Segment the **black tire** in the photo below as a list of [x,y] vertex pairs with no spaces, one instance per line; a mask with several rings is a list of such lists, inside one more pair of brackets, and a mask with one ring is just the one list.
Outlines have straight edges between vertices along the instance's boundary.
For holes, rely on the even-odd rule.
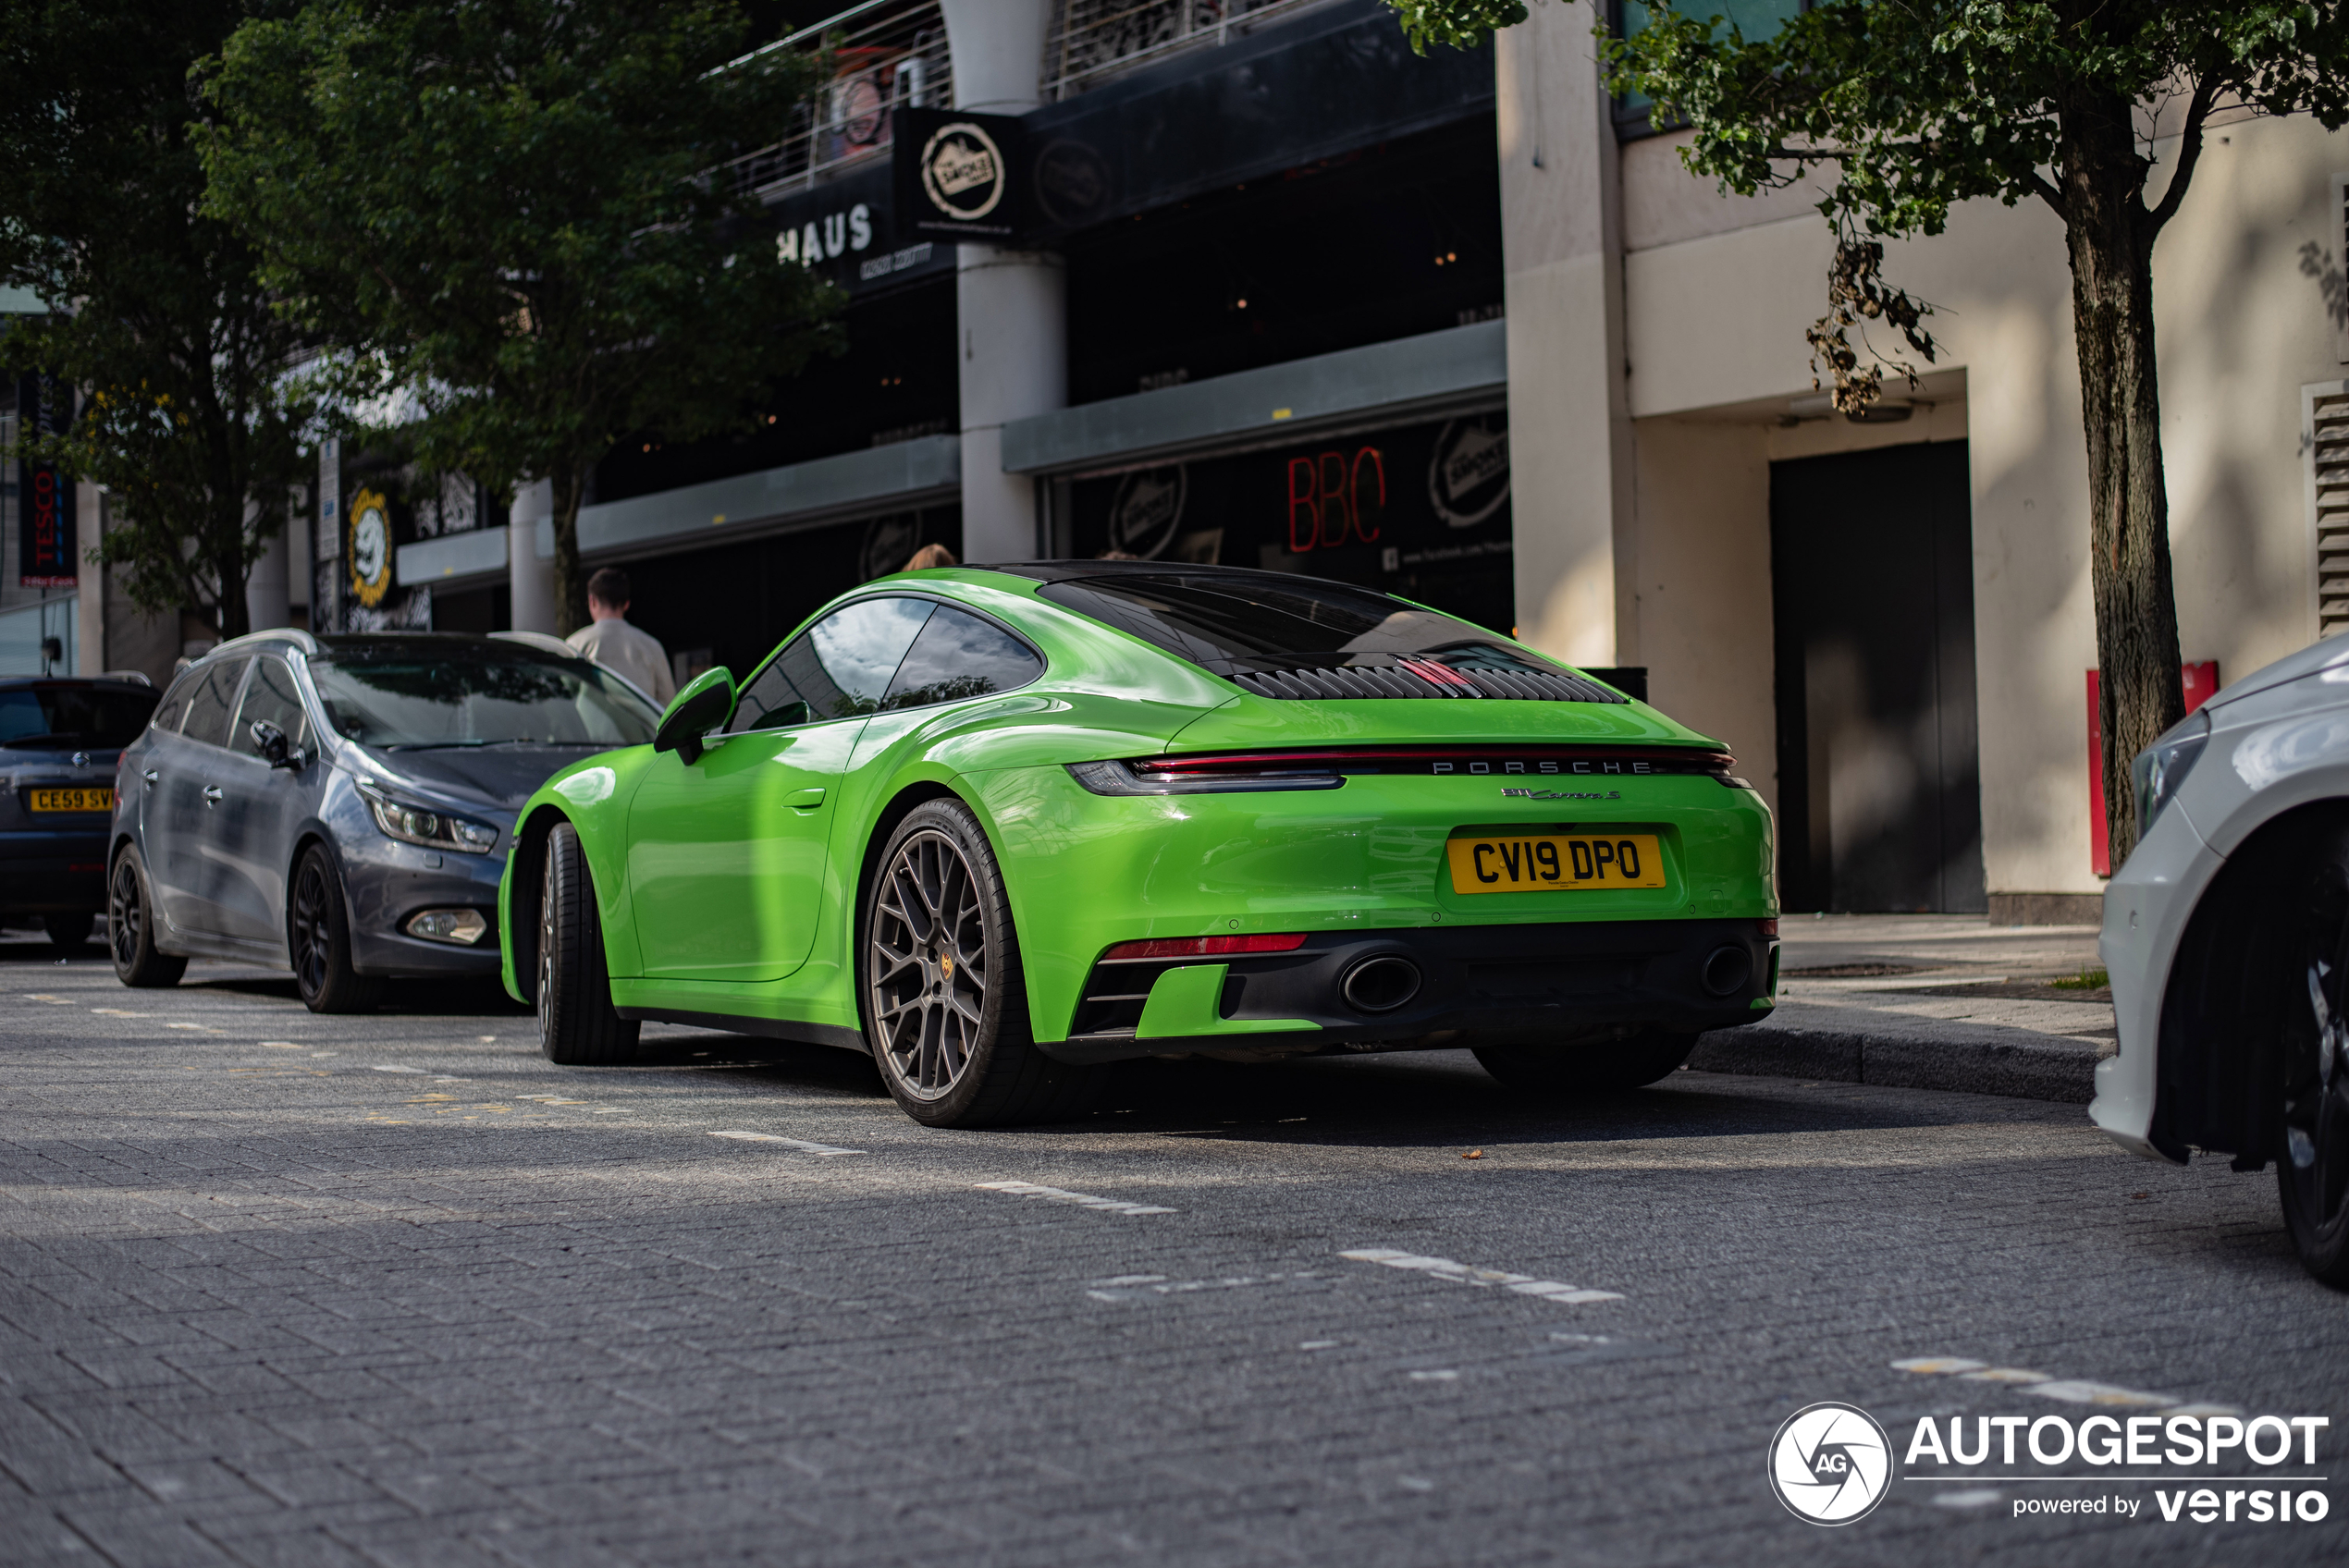
[[2332,829],[2319,838],[2301,908],[2294,913],[2298,939],[2286,941],[2292,969],[2278,977],[2286,994],[2281,1018],[2281,1148],[2277,1160],[2280,1195],[2286,1226],[2303,1265],[2313,1277],[2334,1287],[2349,1288],[2349,830]]
[[1101,1082],[1101,1072],[1053,1062],[1033,1041],[1016,938],[1001,871],[979,823],[958,800],[922,802],[899,824],[875,864],[859,923],[857,977],[867,1043],[892,1095],[908,1116],[929,1127],[972,1128],[1064,1120],[1087,1109]]
[[1624,1039],[1552,1046],[1500,1046],[1474,1047],[1473,1054],[1490,1076],[1512,1089],[1537,1094],[1589,1093],[1634,1089],[1655,1083],[1680,1068],[1693,1049],[1696,1035],[1649,1030]]
[[382,979],[359,974],[353,968],[348,908],[332,857],[324,846],[314,842],[301,855],[290,882],[288,902],[288,949],[301,998],[313,1013],[348,1014],[374,1011],[382,997]]
[[109,873],[108,944],[117,979],[124,985],[141,989],[175,986],[183,975],[189,960],[159,951],[154,944],[154,902],[138,850],[126,844],[115,860]]
[[575,827],[561,822],[549,832],[543,853],[535,999],[542,1052],[551,1061],[564,1065],[616,1065],[634,1060],[642,1023],[618,1016],[611,1000],[607,958],[592,880]]
[[69,913],[51,913],[43,916],[43,925],[53,946],[61,951],[68,954],[79,952],[87,942],[95,925],[95,914],[84,912]]

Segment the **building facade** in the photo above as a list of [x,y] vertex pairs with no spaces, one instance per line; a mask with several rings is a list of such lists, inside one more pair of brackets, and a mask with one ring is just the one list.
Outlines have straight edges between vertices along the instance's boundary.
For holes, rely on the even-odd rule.
[[[2082,432],[2060,224],[2043,208],[1968,205],[1941,238],[1891,247],[1887,274],[1936,306],[1942,357],[1862,423],[1834,414],[1814,386],[1803,328],[1823,311],[1832,239],[1808,190],[1728,199],[1683,170],[1678,137],[1601,92],[1585,6],[1550,4],[1482,49],[1412,55],[1379,0],[878,0],[806,30],[835,43],[833,80],[790,134],[726,171],[759,193],[780,249],[842,290],[848,349],[772,389],[766,420],[745,435],[682,447],[634,438],[601,465],[580,526],[585,561],[629,567],[639,621],[668,644],[682,678],[713,663],[746,669],[820,602],[939,542],[974,561],[1119,553],[1332,575],[1429,601],[1585,667],[1642,671],[1652,701],[1730,744],[1778,813],[1789,909],[1986,911],[2001,922],[2094,918],[2088,682],[2094,662]],[[2325,554],[2349,527],[2349,330],[2344,329],[2343,139],[2299,119],[2215,126],[2194,191],[2156,256],[2168,464],[2183,650],[2202,680],[2240,676],[2349,620],[2349,549]],[[384,460],[329,453],[292,581],[316,625],[551,626],[545,490],[502,508]],[[1001,136],[1022,215],[985,239],[940,231],[892,138],[933,110]],[[2146,125],[2163,169],[2175,141]],[[384,521],[363,541],[363,500]]]

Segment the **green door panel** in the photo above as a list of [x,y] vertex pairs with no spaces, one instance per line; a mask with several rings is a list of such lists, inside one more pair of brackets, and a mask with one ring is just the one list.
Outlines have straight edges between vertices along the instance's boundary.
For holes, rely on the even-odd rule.
[[659,978],[746,982],[779,980],[806,960],[824,904],[827,843],[838,814],[825,803],[846,767],[865,718],[853,718],[782,730],[765,730],[723,737],[689,766],[672,752],[655,757],[629,805],[627,874],[645,976]]

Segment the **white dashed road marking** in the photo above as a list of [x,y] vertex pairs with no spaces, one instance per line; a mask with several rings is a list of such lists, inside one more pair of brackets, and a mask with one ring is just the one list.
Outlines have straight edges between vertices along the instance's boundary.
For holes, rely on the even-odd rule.
[[1979,1361],[1955,1357],[1914,1357],[1891,1363],[1894,1369],[1926,1376],[1952,1376],[1965,1380],[2003,1384],[2035,1395],[2070,1403],[2112,1408],[2138,1408],[2196,1415],[2239,1414],[2232,1406],[2186,1403],[2176,1397],[2084,1380],[2057,1378],[2033,1370],[1991,1366]]
[[713,1131],[708,1135],[737,1140],[779,1144],[804,1153],[820,1156],[860,1155],[866,1151],[830,1145],[768,1133],[746,1131]]
[[1623,1299],[1620,1293],[1582,1288],[1568,1283],[1534,1278],[1499,1270],[1474,1268],[1449,1259],[1420,1256],[1391,1249],[1358,1249],[1339,1254],[1349,1260],[1377,1263],[1392,1268],[1422,1272],[1438,1279],[1483,1287],[1499,1287],[1560,1303],[1583,1303]]
[[1317,1277],[1310,1273],[1298,1273],[1174,1280],[1159,1275],[1130,1275],[1094,1281],[1086,1293],[1092,1299],[1108,1303],[1134,1302],[1151,1296],[1170,1296],[1207,1291],[1223,1291],[1273,1283],[1288,1280],[1310,1280]]
[[401,1065],[372,1064],[372,1070],[381,1072],[422,1075],[425,1070]]
[[978,1189],[1006,1193],[1010,1194],[1067,1204],[1102,1211],[1131,1215],[1162,1214],[1179,1212],[1170,1207],[1122,1201],[1022,1182],[1000,1182],[975,1184]]

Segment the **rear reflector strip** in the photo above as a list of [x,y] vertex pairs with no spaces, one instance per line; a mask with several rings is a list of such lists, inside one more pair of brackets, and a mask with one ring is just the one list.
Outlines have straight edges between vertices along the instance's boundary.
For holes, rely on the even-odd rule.
[[1139,962],[1292,951],[1303,946],[1309,935],[1295,933],[1142,940],[1115,944],[1102,955],[1101,962]]

